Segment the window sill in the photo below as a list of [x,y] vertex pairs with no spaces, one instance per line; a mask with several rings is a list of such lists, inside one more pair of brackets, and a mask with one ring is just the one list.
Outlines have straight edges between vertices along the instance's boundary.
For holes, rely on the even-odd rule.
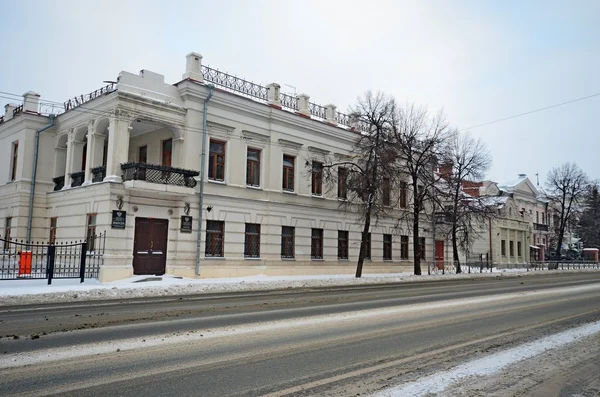
[[261,258],[259,257],[244,257],[244,260],[257,261],[261,260]]
[[311,261],[322,262],[325,260],[322,258],[311,258]]
[[224,260],[227,258],[223,257],[212,257],[208,256],[210,257],[205,256],[204,259],[207,260]]
[[338,258],[338,261],[341,262],[350,262],[349,258]]
[[282,190],[282,193],[292,195],[296,195],[298,194],[294,191],[286,190]]
[[296,261],[296,259],[294,258],[281,258],[282,261]]
[[349,199],[345,198],[338,197],[337,200],[341,202],[344,202],[349,201],[347,200]]
[[216,180],[208,179],[208,183],[211,183],[221,185],[226,185],[228,184],[224,181],[222,181]]
[[383,262],[393,262],[393,259],[383,259]]
[[246,185],[246,188],[255,190],[259,190],[261,191],[263,190],[262,187],[258,186],[248,185]]
[[311,197],[320,199],[324,199],[325,197],[323,195],[317,194],[311,194]]

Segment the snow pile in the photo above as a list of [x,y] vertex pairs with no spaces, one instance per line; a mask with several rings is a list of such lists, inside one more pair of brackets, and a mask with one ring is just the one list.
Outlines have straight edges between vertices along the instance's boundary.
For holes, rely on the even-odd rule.
[[450,385],[469,377],[490,375],[497,372],[511,364],[543,353],[547,350],[557,348],[594,334],[600,332],[600,320],[583,326],[565,331],[542,339],[527,343],[517,347],[498,352],[488,356],[462,364],[450,370],[439,372],[417,381],[402,385],[376,393],[371,397],[427,396],[442,392]]
[[[360,280],[349,274],[345,275],[265,276],[264,275],[238,278],[198,279],[179,278],[166,275],[161,277],[136,276],[128,279],[103,284],[94,279],[88,279],[81,285],[78,279],[54,279],[50,287],[45,280],[0,280],[0,306],[24,304],[70,302],[76,301],[120,299],[150,297],[166,297],[183,295],[274,290],[364,285],[433,281],[438,280],[461,279],[488,277],[516,277],[524,275],[547,274],[547,272],[524,272],[524,269],[494,269],[491,273],[436,274],[417,276],[410,273],[403,273],[364,275]],[[146,279],[157,280],[141,282]],[[574,271],[560,271],[565,273]]]

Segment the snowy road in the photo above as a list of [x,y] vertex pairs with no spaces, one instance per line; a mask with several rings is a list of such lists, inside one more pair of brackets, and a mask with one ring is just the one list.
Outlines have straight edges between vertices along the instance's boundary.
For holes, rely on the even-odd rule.
[[[425,379],[431,374],[448,373],[458,365],[495,354],[581,324],[600,319],[600,274],[587,273],[504,279],[454,280],[447,282],[234,294],[115,302],[65,304],[33,307],[3,307],[0,311],[0,335],[8,335],[0,341],[4,354],[0,356],[0,389],[3,395],[143,395],[147,396],[308,395],[343,396],[372,393]],[[488,387],[498,395],[518,395],[520,388],[536,386],[515,383],[507,394],[499,393],[492,374],[488,375]],[[589,380],[591,391],[595,379],[584,376],[586,369],[556,365],[554,368]],[[463,390],[474,390],[481,381],[464,378]],[[448,391],[457,385],[449,381],[439,395],[460,395]],[[591,362],[599,358],[597,349],[589,352]],[[537,378],[546,376],[540,371]]]

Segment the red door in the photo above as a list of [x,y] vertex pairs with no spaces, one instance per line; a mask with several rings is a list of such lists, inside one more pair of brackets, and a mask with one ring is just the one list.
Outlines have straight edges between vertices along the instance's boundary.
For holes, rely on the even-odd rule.
[[439,270],[443,269],[444,263],[444,241],[435,240],[435,257],[436,265]]
[[167,240],[168,232],[168,220],[162,219],[136,218],[135,224],[134,253],[133,266],[135,275],[161,275],[165,273],[166,265]]

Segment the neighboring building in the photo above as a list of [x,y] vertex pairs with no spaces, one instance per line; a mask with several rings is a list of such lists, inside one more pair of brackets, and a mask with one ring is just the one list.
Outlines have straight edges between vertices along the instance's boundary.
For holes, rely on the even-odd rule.
[[[361,234],[354,216],[339,211],[338,192],[324,189],[318,171],[310,173],[304,163],[349,155],[359,127],[350,117],[337,111],[333,104],[323,107],[310,102],[307,95],[292,97],[279,92],[279,85],[260,86],[201,65],[200,54],[188,54],[186,72],[177,84],[166,84],[162,75],[144,69],[137,75],[121,71],[117,82],[90,94],[67,101],[51,128],[39,134],[39,151],[31,233],[31,240],[58,241],[81,239],[99,232],[107,231],[101,281],[120,279],[136,274],[170,274],[189,277],[353,273]],[[21,106],[6,105],[6,114],[0,121],[0,159],[6,162],[0,177],[0,220],[5,227],[2,235],[22,239],[27,237],[28,207],[36,132],[50,122],[39,95],[28,91]],[[393,232],[397,217],[389,217],[371,229],[370,260],[365,266],[365,272],[412,271],[412,237]],[[202,210],[198,212],[203,128],[207,131],[203,200]],[[431,227],[423,221],[423,253],[433,246],[426,231]],[[200,213],[202,217],[200,239],[197,232]],[[119,223],[117,209],[126,221]]]

